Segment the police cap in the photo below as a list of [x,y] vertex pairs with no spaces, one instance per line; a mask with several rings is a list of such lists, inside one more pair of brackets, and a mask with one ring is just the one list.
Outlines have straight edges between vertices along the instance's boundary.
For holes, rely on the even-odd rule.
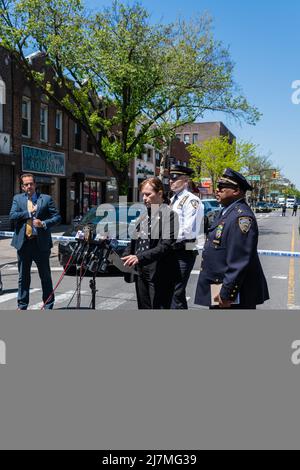
[[193,170],[190,168],[186,167],[182,165],[177,165],[173,164],[175,165],[171,165],[170,170],[170,179],[173,180],[174,180],[181,176],[186,176],[191,177],[192,173],[193,175]]
[[242,191],[253,190],[253,188],[248,182],[244,176],[238,172],[230,168],[227,168],[224,172],[221,178],[219,178],[218,183],[223,185],[234,186],[239,187]]

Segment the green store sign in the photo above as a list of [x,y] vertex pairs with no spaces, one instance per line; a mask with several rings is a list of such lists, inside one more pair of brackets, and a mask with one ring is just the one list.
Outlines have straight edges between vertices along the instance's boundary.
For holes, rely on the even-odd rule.
[[58,152],[46,150],[38,148],[26,146],[22,145],[22,170],[25,172],[40,173],[50,175],[65,176],[65,154]]

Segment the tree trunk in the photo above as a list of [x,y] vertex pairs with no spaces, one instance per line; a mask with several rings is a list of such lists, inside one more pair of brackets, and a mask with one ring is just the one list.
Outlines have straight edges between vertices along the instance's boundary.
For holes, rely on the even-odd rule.
[[167,147],[162,150],[161,155],[160,165],[159,178],[162,182],[163,181],[166,165],[168,153],[168,147]]
[[116,177],[118,185],[119,196],[121,196],[128,195],[129,185],[128,168],[127,168],[121,172],[117,172],[116,175]]

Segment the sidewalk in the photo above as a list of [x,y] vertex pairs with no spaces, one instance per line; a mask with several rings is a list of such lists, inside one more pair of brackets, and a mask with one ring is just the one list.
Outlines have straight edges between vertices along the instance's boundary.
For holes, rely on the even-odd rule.
[[[17,253],[15,248],[11,246],[11,238],[4,238],[0,237],[0,268],[5,264],[10,262],[17,261]],[[51,233],[57,235],[61,235],[71,226],[67,225],[58,225],[52,229]],[[58,242],[54,242],[54,245],[51,251],[51,257],[57,257],[58,251]]]

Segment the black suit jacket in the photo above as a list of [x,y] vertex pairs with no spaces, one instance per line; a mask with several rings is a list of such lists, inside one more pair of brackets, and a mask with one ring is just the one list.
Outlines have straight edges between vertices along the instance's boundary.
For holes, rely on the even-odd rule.
[[[151,215],[151,237],[149,241],[149,249],[137,254],[139,261],[137,268],[137,274],[142,276],[146,275],[148,280],[155,282],[166,282],[178,278],[178,262],[175,255],[174,246],[176,242],[178,234],[178,218],[176,213],[172,211],[169,207],[163,204],[155,213]],[[148,226],[149,214],[145,214],[137,222],[136,229],[130,244],[125,250],[123,256],[135,254],[138,246],[141,241],[141,235],[144,228]]]

